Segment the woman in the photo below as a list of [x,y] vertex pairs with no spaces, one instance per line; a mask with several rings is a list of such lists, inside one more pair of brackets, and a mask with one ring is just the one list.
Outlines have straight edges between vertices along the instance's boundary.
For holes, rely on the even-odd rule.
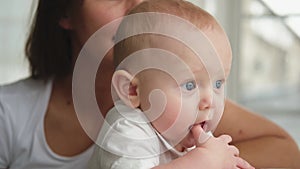
[[[92,34],[104,25],[114,19],[124,15],[133,7],[143,0],[40,0],[36,15],[26,47],[26,53],[31,66],[31,78],[0,88],[0,168],[85,168],[93,148],[93,142],[83,130],[77,118],[72,101],[72,70],[76,59],[83,45]],[[239,148],[241,156],[256,167],[292,167],[298,152],[297,146],[288,134],[276,125],[265,119],[255,115],[227,100],[224,114],[220,124],[215,133],[216,137],[225,133],[233,136],[233,143]],[[102,112],[106,112],[112,105],[110,98],[110,81],[113,70],[111,52],[101,62],[99,73],[96,83],[96,89],[97,99]]]

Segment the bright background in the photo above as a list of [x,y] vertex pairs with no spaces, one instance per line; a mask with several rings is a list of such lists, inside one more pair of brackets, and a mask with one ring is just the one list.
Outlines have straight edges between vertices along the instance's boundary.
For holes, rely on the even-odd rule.
[[[207,10],[216,17],[225,29],[230,39],[234,56],[232,72],[227,87],[227,93],[228,97],[263,116],[268,118],[287,130],[298,143],[300,146],[300,36],[300,1],[296,0],[228,0],[224,1],[210,0],[189,0]],[[30,4],[32,0],[13,0],[7,1],[1,0],[0,5],[0,84],[6,84],[29,76],[28,64],[24,56],[24,46],[30,23],[31,13],[31,9],[35,9],[35,5]]]

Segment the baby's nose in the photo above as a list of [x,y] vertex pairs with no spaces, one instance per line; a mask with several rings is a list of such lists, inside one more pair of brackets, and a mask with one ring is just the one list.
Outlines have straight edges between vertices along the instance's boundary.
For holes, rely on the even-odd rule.
[[204,110],[210,109],[212,105],[212,90],[208,88],[201,90],[199,92],[200,97],[199,106],[198,105],[199,110],[203,111]]

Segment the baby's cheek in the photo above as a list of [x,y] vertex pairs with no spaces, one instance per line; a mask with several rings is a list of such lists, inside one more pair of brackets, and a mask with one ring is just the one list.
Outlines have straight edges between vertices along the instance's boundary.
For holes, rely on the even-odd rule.
[[173,102],[173,104],[167,104],[165,111],[161,117],[156,121],[157,123],[156,128],[165,138],[173,143],[179,143],[188,133],[189,126],[194,123],[195,117],[193,116],[194,117],[187,115],[190,113],[186,112],[185,112],[184,108],[180,106],[180,103]]
[[165,132],[171,128],[172,126],[174,127],[175,122],[179,115],[180,107],[180,105],[178,104],[170,104],[170,103],[166,105],[165,110],[161,115],[159,118],[152,122],[153,126],[161,133]]
[[215,97],[214,99],[214,103],[213,107],[214,107],[213,111],[211,115],[211,119],[208,130],[213,132],[216,128],[220,121],[223,114],[224,108],[224,104],[225,98],[221,97]]

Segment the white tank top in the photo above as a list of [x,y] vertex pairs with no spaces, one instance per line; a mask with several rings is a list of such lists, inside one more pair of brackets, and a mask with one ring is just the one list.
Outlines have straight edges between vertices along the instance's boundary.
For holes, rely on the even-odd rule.
[[44,119],[52,89],[52,79],[47,82],[30,79],[25,79],[10,85],[0,86],[0,169],[4,168],[15,169],[83,169],[87,168],[87,164],[93,150],[93,146],[92,146],[84,152],[78,155],[71,157],[66,157],[58,155],[51,150],[46,142],[44,130]]

